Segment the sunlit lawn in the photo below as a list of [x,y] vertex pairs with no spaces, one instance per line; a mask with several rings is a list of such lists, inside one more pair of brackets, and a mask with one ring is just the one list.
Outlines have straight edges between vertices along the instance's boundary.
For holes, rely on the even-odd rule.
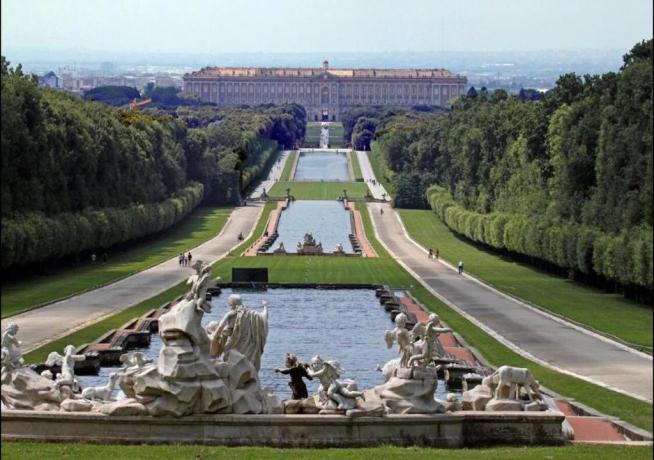
[[489,251],[481,249],[458,237],[431,210],[398,210],[409,233],[418,243],[427,248],[438,249],[441,257],[454,264],[463,259],[467,271],[503,291],[595,329],[618,337],[626,341],[652,349],[652,329],[653,313],[651,307],[625,299],[622,295],[609,293],[588,287],[562,277],[540,271],[528,265],[509,260]]
[[6,442],[2,446],[2,458],[8,460],[16,460],[40,458],[45,459],[82,459],[107,460],[128,459],[132,460],[159,459],[193,459],[210,460],[257,459],[269,460],[310,459],[380,460],[384,459],[409,460],[435,459],[456,460],[469,460],[550,459],[603,460],[624,459],[643,460],[652,458],[652,446],[643,447],[580,445],[569,445],[561,447],[506,447],[475,449],[436,449],[412,447],[408,448],[384,446],[372,448],[324,449],[285,449],[250,447],[236,447],[189,445],[96,445],[61,443],[46,443]]
[[368,190],[367,184],[360,182],[318,182],[286,181],[278,181],[271,189],[268,193],[271,198],[282,198],[286,196],[286,189],[290,187],[291,193],[296,199],[307,200],[335,200],[343,195],[343,190],[346,189],[348,197],[355,199],[359,199],[363,198]]
[[13,315],[32,306],[52,301],[104,285],[145,269],[193,248],[217,235],[223,226],[231,212],[231,208],[199,208],[176,226],[145,242],[136,244],[118,253],[108,252],[108,263],[101,263],[100,252],[96,264],[85,261],[79,266],[59,269],[22,279],[18,282],[7,284],[3,283],[1,296],[2,316]]

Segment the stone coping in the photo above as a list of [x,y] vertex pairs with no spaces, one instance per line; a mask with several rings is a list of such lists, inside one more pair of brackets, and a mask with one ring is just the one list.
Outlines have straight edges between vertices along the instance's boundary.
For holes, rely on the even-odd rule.
[[2,441],[18,441],[77,442],[123,444],[144,443],[153,444],[181,443],[289,447],[359,447],[386,444],[405,446],[416,445],[440,447],[464,447],[496,445],[555,445],[564,443],[561,425],[565,416],[559,412],[478,412],[470,411],[432,415],[392,415],[381,417],[351,417],[331,415],[198,415],[183,417],[111,416],[94,413],[79,413],[3,410],[1,414],[2,428]]

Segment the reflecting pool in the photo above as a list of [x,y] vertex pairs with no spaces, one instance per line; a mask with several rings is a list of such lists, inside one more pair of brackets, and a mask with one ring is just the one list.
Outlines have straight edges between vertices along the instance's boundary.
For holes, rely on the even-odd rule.
[[267,252],[273,252],[283,242],[285,250],[290,253],[296,253],[297,244],[303,242],[305,233],[311,233],[317,242],[322,243],[323,252],[333,252],[340,242],[345,252],[352,253],[353,249],[348,235],[352,232],[350,211],[345,209],[342,203],[335,201],[309,200],[297,200],[290,203],[287,209],[282,211],[278,227],[278,237]]
[[351,179],[349,174],[347,157],[345,153],[341,153],[320,151],[314,152],[304,152],[300,153],[296,170],[293,180],[300,181],[350,181]]
[[[383,383],[383,377],[376,367],[397,356],[397,347],[387,348],[384,339],[384,331],[393,327],[389,316],[380,305],[373,290],[363,289],[292,289],[281,288],[264,290],[223,289],[222,294],[212,299],[212,312],[204,315],[203,324],[222,318],[228,309],[227,298],[233,292],[240,293],[247,308],[260,310],[262,300],[268,301],[269,329],[260,371],[262,386],[270,388],[282,399],[288,399],[291,395],[287,377],[274,372],[274,368],[284,366],[286,352],[294,352],[301,361],[307,362],[317,354],[326,359],[338,361],[346,371],[343,377],[357,381],[360,389],[370,388]],[[118,368],[102,368],[100,376],[79,376],[82,387],[105,384],[110,372],[115,372]],[[142,351],[156,362],[161,346],[161,340],[158,334],[153,334],[150,347]],[[439,399],[444,399],[447,392],[443,381],[439,381],[436,394]],[[319,382],[315,380],[306,382],[310,393],[317,391]],[[120,398],[125,396],[118,390]]]

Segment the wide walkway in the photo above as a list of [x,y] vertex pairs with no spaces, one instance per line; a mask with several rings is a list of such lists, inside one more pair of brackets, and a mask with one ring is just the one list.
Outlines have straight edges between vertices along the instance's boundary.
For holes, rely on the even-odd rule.
[[260,182],[256,188],[250,193],[247,199],[252,200],[258,200],[263,198],[263,192],[268,192],[280,178],[290,153],[290,151],[286,150],[281,153],[279,157],[273,165],[266,180]]
[[[151,298],[187,279],[194,271],[190,268],[179,267],[178,258],[175,257],[160,264],[106,286],[84,293],[14,316],[2,322],[4,327],[6,322],[12,321],[18,324],[20,330],[19,337],[22,342],[23,353],[29,351],[47,342],[63,336],[107,316]],[[240,232],[246,237],[254,228],[263,207],[262,203],[252,203],[244,207],[235,208],[222,230],[217,236],[192,250],[193,260],[202,260],[212,263],[226,255],[232,248],[239,244],[238,236]]]
[[436,261],[427,257],[427,251],[409,238],[397,213],[386,203],[368,203],[377,236],[393,256],[439,297],[502,341],[524,355],[532,357],[544,364],[612,389],[651,402],[653,387],[652,371],[653,367],[652,357],[632,350],[622,345],[591,333],[499,293],[492,288],[465,275],[459,275],[456,269],[441,261]]
[[390,201],[390,197],[384,187],[376,179],[368,157],[368,152],[362,151],[356,151],[357,156],[363,177],[369,188],[374,198],[380,200]]

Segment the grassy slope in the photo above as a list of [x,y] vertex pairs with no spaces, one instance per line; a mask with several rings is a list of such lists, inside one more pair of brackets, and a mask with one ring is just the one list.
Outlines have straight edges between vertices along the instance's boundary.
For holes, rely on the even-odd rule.
[[289,153],[289,154],[283,169],[279,180],[282,181],[288,181],[291,171],[293,164],[296,160],[296,158],[298,155],[298,151],[293,151]]
[[363,198],[368,190],[367,184],[360,182],[322,182],[280,181],[273,186],[269,192],[269,196],[273,198],[282,198],[286,196],[286,188],[291,188],[291,193],[296,199],[317,200],[335,200],[342,195],[343,188],[347,190],[348,197],[353,198]]
[[391,172],[386,165],[379,150],[377,143],[373,142],[371,146],[372,150],[367,154],[376,179],[383,185],[385,189],[391,196],[395,196],[395,188],[393,184],[390,180],[390,176]]
[[3,444],[3,453],[2,458],[8,460],[42,458],[73,459],[92,458],[96,460],[112,460],[126,458],[135,460],[168,458],[173,459],[200,459],[204,460],[257,459],[270,460],[305,459],[337,459],[366,460],[395,459],[399,460],[442,459],[454,460],[473,459],[503,460],[518,458],[526,460],[535,459],[551,459],[574,458],[578,460],[611,460],[619,458],[640,459],[651,459],[653,450],[651,446],[639,447],[612,446],[572,445],[561,447],[534,447],[530,448],[510,447],[478,449],[445,449],[385,447],[353,449],[287,449],[210,446],[192,445],[126,445],[102,445],[46,443],[8,442]]
[[157,264],[188,250],[214,237],[223,226],[231,212],[231,208],[199,208],[180,223],[157,237],[119,253],[109,253],[109,260],[106,264],[99,262],[93,265],[86,262],[81,267],[58,270],[52,273],[32,277],[10,284],[3,284],[1,296],[2,316],[13,315],[32,306],[52,301],[104,285]]
[[351,151],[350,156],[355,180],[363,180],[363,177],[357,154],[355,151]]
[[319,143],[320,135],[320,122],[308,122],[306,128],[305,136],[304,141],[304,147],[318,147]]
[[[600,411],[618,417],[652,432],[652,405],[634,399],[540,366],[511,351],[435,298],[391,258],[371,232],[370,216],[365,210],[361,213],[368,238],[380,257],[376,259],[323,257],[237,257],[262,231],[274,204],[268,203],[252,238],[244,243],[229,256],[214,265],[214,273],[222,276],[225,281],[231,280],[231,267],[269,267],[271,281],[324,282],[363,282],[382,283],[397,287],[410,288],[413,294],[430,309],[437,312],[446,323],[465,338],[469,344],[482,352],[493,365],[509,365],[529,368],[537,379],[549,388],[563,395],[571,397]],[[47,345],[29,354],[26,359],[31,362],[42,361],[51,350],[60,350],[66,343],[81,344],[104,333],[108,327],[93,325],[86,329],[93,329],[93,335],[82,330],[68,337]],[[171,290],[119,314],[126,318],[120,322],[125,322],[131,310],[134,317],[184,292],[185,286],[181,284]],[[109,322],[109,318],[98,324]]]
[[652,349],[652,311],[650,307],[627,300],[621,295],[608,293],[587,287],[566,279],[542,272],[528,265],[505,259],[491,252],[480,249],[456,236],[431,210],[398,210],[407,230],[416,241],[425,247],[438,248],[442,258],[452,263],[463,260],[467,271],[503,291],[598,330],[618,337],[626,341]]

